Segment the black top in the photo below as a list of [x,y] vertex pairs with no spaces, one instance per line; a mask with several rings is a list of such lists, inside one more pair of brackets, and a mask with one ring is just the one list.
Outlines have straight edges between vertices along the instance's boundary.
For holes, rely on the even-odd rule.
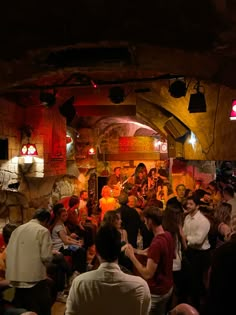
[[176,211],[183,212],[183,210],[182,203],[176,198],[178,197],[174,197],[170,199],[167,202],[166,207],[170,207],[176,210]]
[[139,230],[141,226],[141,221],[140,217],[138,213],[135,209],[130,207],[126,205],[122,205],[118,210],[121,214],[122,224],[123,228],[127,231],[128,239],[129,243],[135,248],[137,247],[137,237]]

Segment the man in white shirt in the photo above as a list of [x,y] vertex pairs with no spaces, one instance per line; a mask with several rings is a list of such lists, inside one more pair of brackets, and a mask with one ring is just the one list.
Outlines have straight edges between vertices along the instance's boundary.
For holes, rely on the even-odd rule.
[[65,315],[91,315],[95,314],[100,315],[128,315],[132,314],[147,315],[149,311],[151,301],[150,292],[146,281],[139,277],[126,274],[121,271],[118,265],[118,258],[121,248],[121,237],[120,233],[116,228],[108,226],[102,226],[99,230],[96,237],[96,246],[98,258],[101,264],[97,270],[92,271],[82,274],[75,278],[72,284],[67,301]]
[[194,305],[198,310],[200,306],[200,299],[203,292],[201,291],[204,289],[203,280],[204,274],[208,269],[210,261],[210,245],[208,239],[208,233],[210,229],[210,223],[206,217],[199,211],[199,201],[196,196],[192,196],[187,198],[187,206],[188,214],[184,221],[183,232],[186,238],[187,246],[186,256],[190,264],[191,272],[189,276],[190,284],[190,295],[192,299],[193,307]]
[[38,209],[35,214],[32,220],[16,228],[11,235],[6,252],[6,279],[10,281],[11,285],[16,288],[14,302],[17,307],[24,308],[35,312],[39,315],[51,315],[51,302],[50,293],[47,280],[46,265],[44,264],[52,259],[52,243],[50,233],[46,227],[51,217],[49,211],[45,209]]

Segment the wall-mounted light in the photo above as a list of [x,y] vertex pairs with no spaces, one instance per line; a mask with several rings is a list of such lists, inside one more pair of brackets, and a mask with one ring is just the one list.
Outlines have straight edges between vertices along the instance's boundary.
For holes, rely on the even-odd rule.
[[230,120],[236,120],[236,99],[234,99],[233,101],[232,99],[232,104],[230,116]]
[[21,150],[20,152],[21,156],[38,156],[38,154],[37,150],[36,145],[31,143],[26,143],[28,144],[22,144]]
[[21,131],[21,135],[22,139],[28,138],[28,142],[27,143],[23,143],[21,147],[20,154],[22,156],[29,156],[33,157],[34,156],[38,156],[38,154],[37,149],[35,144],[30,142],[30,138],[33,130],[32,126],[28,125],[25,125],[20,128]]
[[72,137],[70,135],[66,135],[66,144],[71,144],[73,141]]
[[90,147],[88,151],[88,155],[95,155],[96,153],[96,151],[94,147]]
[[188,141],[192,146],[194,149],[197,141],[197,139],[194,133],[192,131],[191,133]]

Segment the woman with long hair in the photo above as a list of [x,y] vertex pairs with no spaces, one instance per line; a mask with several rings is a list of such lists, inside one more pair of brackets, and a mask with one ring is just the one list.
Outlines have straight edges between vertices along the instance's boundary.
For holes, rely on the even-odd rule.
[[131,273],[133,265],[129,258],[126,256],[124,252],[128,243],[128,239],[127,232],[126,230],[122,228],[122,223],[121,216],[119,212],[120,211],[107,211],[101,224],[115,227],[120,233],[121,235],[121,251],[118,262],[122,270],[127,273]]
[[173,268],[174,286],[173,301],[172,299],[173,306],[183,302],[184,290],[184,285],[185,281],[183,272],[182,267],[182,251],[187,248],[187,246],[184,235],[182,230],[183,222],[183,214],[171,207],[167,207],[163,215],[162,225],[165,231],[170,232],[175,242],[175,257],[173,260]]
[[77,271],[77,272],[81,273],[86,271],[86,252],[82,245],[83,245],[81,241],[74,238],[76,235],[69,236],[65,225],[68,215],[66,210],[62,204],[56,204],[53,209],[54,217],[54,221],[51,230],[52,241],[54,250],[58,250],[60,252],[65,256],[72,256],[72,267],[73,271]]
[[101,211],[101,220],[103,220],[104,216],[107,211],[114,210],[118,208],[118,204],[116,199],[113,197],[112,196],[112,191],[110,187],[106,185],[107,186],[103,186],[101,193],[101,197],[102,196],[99,200],[99,207]]

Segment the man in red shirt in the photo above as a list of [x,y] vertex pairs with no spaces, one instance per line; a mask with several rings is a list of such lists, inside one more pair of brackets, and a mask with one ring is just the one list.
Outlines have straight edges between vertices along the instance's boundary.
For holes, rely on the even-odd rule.
[[[142,250],[134,250],[132,246],[128,245],[125,252],[132,262],[139,273],[148,283],[150,289],[152,300],[152,305],[150,314],[157,314],[162,315],[166,314],[167,303],[172,293],[173,287],[173,275],[172,270],[174,254],[174,241],[170,233],[164,230],[162,226],[162,213],[160,209],[156,207],[148,207],[144,212],[145,223],[148,229],[154,233],[154,237],[149,248]],[[142,265],[136,257],[135,252],[140,255],[147,255],[147,261],[146,266]]]

